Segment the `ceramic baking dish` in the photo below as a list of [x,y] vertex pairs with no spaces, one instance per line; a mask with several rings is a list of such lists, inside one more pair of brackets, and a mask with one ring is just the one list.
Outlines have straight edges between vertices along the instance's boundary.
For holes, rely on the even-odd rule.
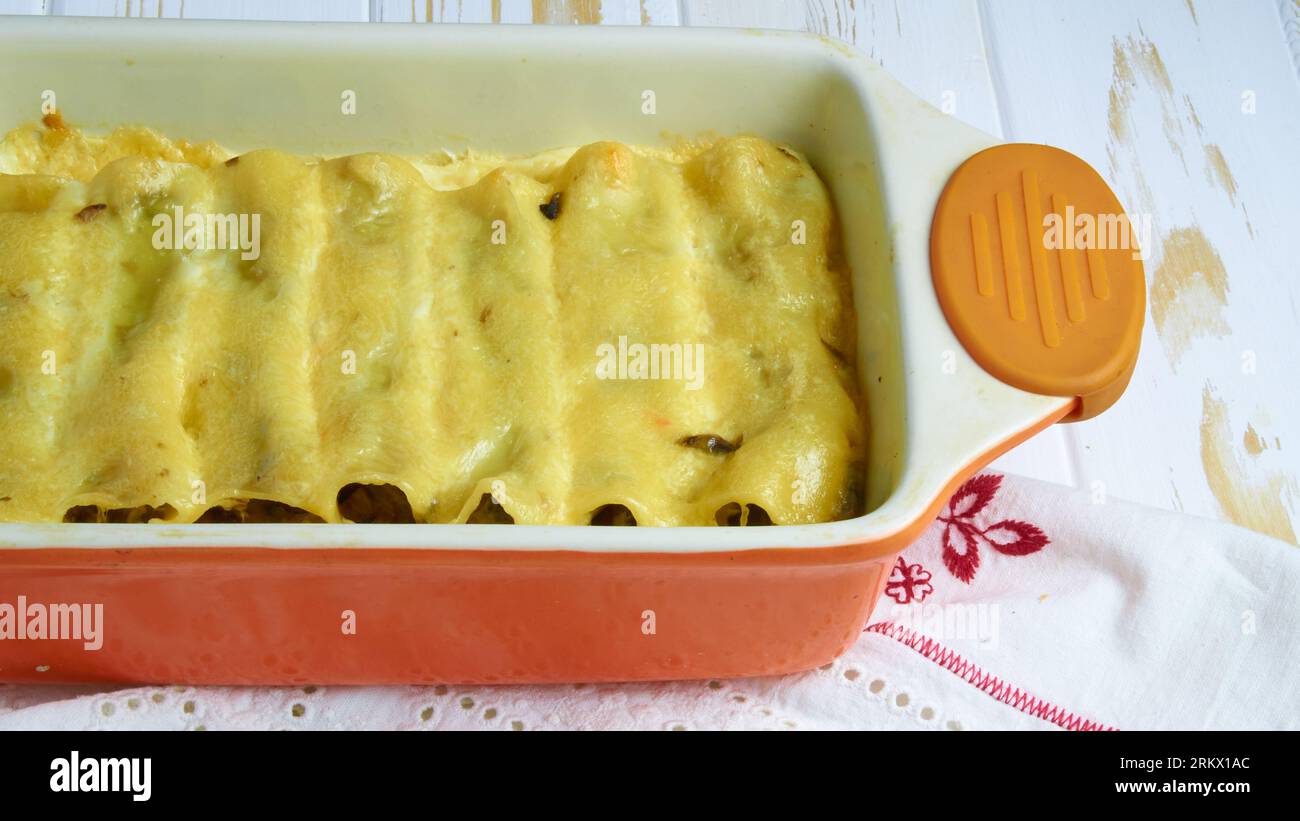
[[[1034,217],[1025,169],[1041,161],[1044,198],[1058,157],[981,152],[999,141],[940,113],[902,88],[873,63],[842,44],[806,35],[728,30],[240,23],[7,18],[0,20],[0,122],[5,129],[39,117],[43,91],[55,91],[59,108],[88,131],[139,122],[174,136],[216,140],[237,151],[267,146],[313,154],[378,150],[410,154],[463,146],[522,153],[604,139],[656,144],[668,135],[755,133],[802,149],[831,189],[842,224],[859,325],[858,370],[871,417],[866,516],[811,526],[673,529],[480,525],[0,525],[0,602],[103,604],[103,646],[92,651],[76,640],[0,640],[0,680],[219,683],[513,682],[635,680],[780,674],[826,664],[856,641],[900,550],[922,533],[957,484],[999,454],[1059,419],[1096,412],[1120,393],[1131,371],[1143,315],[1141,262],[1112,255],[1108,300],[1070,287],[1086,259],[1045,258],[1007,220]],[[1051,346],[1034,310],[1051,312],[1067,344]],[[1078,169],[1077,200],[1100,181]],[[357,114],[340,113],[345,91],[356,92]],[[1018,240],[1024,253],[1019,263],[1002,257]]]

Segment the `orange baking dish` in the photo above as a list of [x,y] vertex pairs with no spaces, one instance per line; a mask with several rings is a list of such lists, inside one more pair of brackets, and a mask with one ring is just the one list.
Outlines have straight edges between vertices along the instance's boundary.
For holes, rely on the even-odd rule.
[[[858,321],[858,370],[870,420],[865,516],[817,525],[726,528],[621,528],[488,525],[102,524],[0,524],[0,603],[102,605],[102,646],[79,640],[0,640],[0,681],[161,681],[190,684],[469,683],[637,680],[773,675],[814,668],[846,651],[863,629],[897,554],[923,531],[958,484],[993,458],[1056,421],[1094,416],[1118,398],[1133,371],[1145,309],[1139,249],[1061,239],[1048,228],[1071,214],[1122,219],[1125,212],[1093,169],[1070,154],[1043,146],[1008,146],[935,110],[905,90],[867,59],[839,43],[805,35],[714,30],[434,27],[10,19],[0,21],[0,120],[12,125],[34,118],[47,89],[89,129],[133,122],[243,150],[265,145],[306,153],[421,152],[467,145],[516,154],[604,139],[653,144],[665,134],[752,133],[799,147],[825,180],[839,213]],[[339,94],[355,93],[360,115],[340,116]]]

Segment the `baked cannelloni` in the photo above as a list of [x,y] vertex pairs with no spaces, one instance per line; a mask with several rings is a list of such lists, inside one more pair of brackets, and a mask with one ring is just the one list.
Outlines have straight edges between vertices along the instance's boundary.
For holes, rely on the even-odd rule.
[[0,522],[235,521],[693,525],[813,523],[860,513],[865,434],[857,386],[853,305],[827,190],[798,153],[758,138],[735,137],[651,150],[607,141],[519,160],[473,154],[419,158],[367,154],[322,160],[263,149],[235,156],[215,145],[174,141],[142,128],[91,139],[53,116],[7,135],[0,153]]

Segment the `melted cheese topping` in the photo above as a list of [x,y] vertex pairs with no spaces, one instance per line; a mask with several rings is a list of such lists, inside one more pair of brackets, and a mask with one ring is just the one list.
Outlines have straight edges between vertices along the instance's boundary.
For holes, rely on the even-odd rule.
[[[804,159],[763,139],[738,137],[656,151],[606,142],[519,159],[473,154],[410,159],[371,153],[324,160],[261,149],[235,158],[219,146],[172,141],[144,128],[92,139],[48,117],[46,125],[19,128],[0,142],[0,501],[0,521],[278,520],[464,522],[675,525],[818,522],[859,514],[864,433],[852,356],[855,328],[829,197]],[[260,255],[250,260],[230,235],[224,248],[158,249],[159,215],[189,214],[259,216]],[[656,348],[652,371],[636,346]]]

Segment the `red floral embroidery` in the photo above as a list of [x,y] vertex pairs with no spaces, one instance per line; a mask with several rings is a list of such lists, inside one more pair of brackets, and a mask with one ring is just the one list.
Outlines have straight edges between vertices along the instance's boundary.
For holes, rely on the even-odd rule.
[[1008,556],[1024,556],[1038,551],[1051,542],[1043,531],[1034,525],[1018,520],[1003,520],[982,529],[974,521],[975,515],[982,511],[995,496],[1000,488],[1002,476],[994,474],[980,474],[963,483],[950,499],[947,506],[947,513],[937,519],[945,525],[942,537],[943,561],[948,570],[962,582],[970,583],[980,564],[980,540],[986,543],[993,549]]
[[885,593],[900,604],[923,601],[934,590],[930,583],[931,573],[918,564],[909,564],[900,556],[885,586]]

